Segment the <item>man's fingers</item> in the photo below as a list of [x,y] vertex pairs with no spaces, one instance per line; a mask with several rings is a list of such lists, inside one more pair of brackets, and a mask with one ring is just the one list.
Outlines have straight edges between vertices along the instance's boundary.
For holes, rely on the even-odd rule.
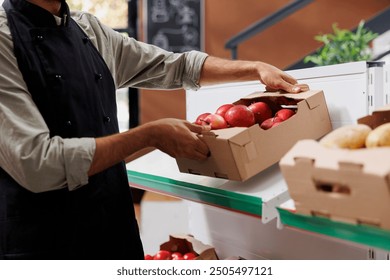
[[186,125],[190,130],[191,131],[195,133],[200,134],[204,132],[210,131],[210,126],[196,125],[198,124],[191,123],[187,122],[189,123],[186,123]]
[[288,83],[291,84],[295,85],[293,84],[297,84],[298,81],[293,77],[285,73],[284,74],[282,78]]
[[280,84],[278,89],[268,86],[267,85],[265,89],[268,91],[274,91],[283,90],[287,92],[293,93],[297,93],[307,91],[309,90],[309,86],[306,84],[289,84],[289,83],[284,81]]
[[209,153],[205,154],[201,152],[196,151],[195,156],[194,154],[194,159],[197,160],[202,161],[207,159],[209,155]]
[[296,84],[295,87],[299,87],[301,92],[310,90],[309,86],[306,84]]
[[195,147],[196,151],[197,151],[201,153],[207,157],[210,151],[209,152],[209,148],[206,143],[202,140],[198,138],[198,140],[196,144],[197,144],[196,149]]

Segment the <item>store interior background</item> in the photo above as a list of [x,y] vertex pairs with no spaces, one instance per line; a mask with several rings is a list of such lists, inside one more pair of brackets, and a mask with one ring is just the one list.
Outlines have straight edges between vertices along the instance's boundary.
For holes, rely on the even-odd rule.
[[[360,20],[368,20],[384,10],[390,7],[390,0],[315,0],[300,10],[239,45],[237,58],[243,60],[260,60],[274,65],[282,69],[288,69],[297,62],[321,47],[320,43],[314,40],[314,36],[332,32],[332,24],[337,23],[340,28],[353,29],[358,25]],[[288,0],[241,0],[203,0],[203,27],[204,51],[211,55],[227,58],[231,58],[231,51],[225,48],[226,42],[244,29],[263,18],[273,13],[292,1]],[[167,240],[169,235],[173,233],[190,233],[186,227],[186,205],[179,199],[148,193],[135,194],[144,197],[136,205],[145,252],[152,253],[158,249],[158,245]],[[144,0],[66,0],[71,8],[84,10],[93,13],[104,23],[113,28],[121,30],[128,28],[128,2],[136,1],[137,11],[130,11],[137,15],[137,36],[139,40],[144,41]],[[154,120],[167,117],[185,118],[185,97],[184,90],[149,90],[139,89],[137,123],[141,124]],[[129,89],[120,89],[118,93],[118,117],[122,131],[129,129]],[[388,31],[376,40],[380,45],[374,43],[373,47],[390,49],[390,35]]]

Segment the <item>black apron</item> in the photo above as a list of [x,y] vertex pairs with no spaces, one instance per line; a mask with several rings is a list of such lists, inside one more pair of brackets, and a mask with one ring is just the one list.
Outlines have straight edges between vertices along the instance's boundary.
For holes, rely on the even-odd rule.
[[[33,193],[18,185],[4,170],[0,169],[0,259],[143,259],[143,251],[133,207],[131,193],[128,183],[125,165],[123,162],[89,178],[89,184],[74,191],[64,189],[41,193]],[[100,54],[74,20],[70,18],[67,4],[62,0],[63,23],[58,26],[52,14],[41,8],[23,0],[6,0],[3,4],[7,14],[8,23],[13,38],[14,50],[23,77],[34,100],[50,130],[50,136],[59,136],[64,138],[79,137],[99,137],[119,132],[118,128],[114,81],[108,68]]]

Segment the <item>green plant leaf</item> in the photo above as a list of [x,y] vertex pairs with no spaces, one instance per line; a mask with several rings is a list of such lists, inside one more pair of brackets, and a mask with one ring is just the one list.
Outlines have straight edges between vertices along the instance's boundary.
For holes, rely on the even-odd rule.
[[365,22],[361,19],[355,32],[346,29],[342,29],[338,27],[337,23],[333,23],[332,26],[333,33],[316,35],[314,39],[319,42],[324,43],[322,47],[316,51],[315,55],[310,55],[304,58],[305,63],[311,62],[317,65],[328,65],[356,61],[367,60],[371,59],[371,54],[369,46],[370,42],[379,35],[369,30],[364,27]]

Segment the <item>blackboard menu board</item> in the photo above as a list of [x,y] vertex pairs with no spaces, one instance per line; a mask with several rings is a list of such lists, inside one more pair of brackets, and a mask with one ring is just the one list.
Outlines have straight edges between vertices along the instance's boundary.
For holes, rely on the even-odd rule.
[[203,26],[203,0],[144,0],[144,6],[145,32],[145,36],[147,43],[153,44],[169,51],[178,52],[183,52],[191,50],[203,50],[203,34],[202,30]]

